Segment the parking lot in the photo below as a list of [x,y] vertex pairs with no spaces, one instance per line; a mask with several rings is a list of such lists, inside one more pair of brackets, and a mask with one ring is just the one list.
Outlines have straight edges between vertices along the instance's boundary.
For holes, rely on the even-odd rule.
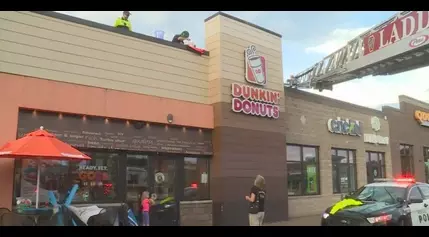
[[320,226],[320,219],[321,219],[320,215],[315,215],[317,216],[311,216],[295,218],[291,218],[287,221],[273,223],[265,224],[265,226]]

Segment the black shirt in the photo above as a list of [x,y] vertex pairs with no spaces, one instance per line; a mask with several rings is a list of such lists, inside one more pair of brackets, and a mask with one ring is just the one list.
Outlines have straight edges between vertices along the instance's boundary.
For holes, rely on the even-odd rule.
[[177,34],[173,37],[172,42],[176,43],[180,43],[183,44],[184,42],[180,40],[179,41],[180,34]]
[[266,191],[255,186],[254,185],[251,189],[251,194],[253,193],[255,196],[255,201],[258,201],[259,199],[259,212],[264,212],[265,208],[264,206],[265,202]]

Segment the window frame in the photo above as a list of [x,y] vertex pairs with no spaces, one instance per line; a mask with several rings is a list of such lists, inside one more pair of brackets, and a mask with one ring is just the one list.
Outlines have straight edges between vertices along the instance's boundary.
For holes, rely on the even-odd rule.
[[[424,163],[429,161],[429,147],[427,146],[423,146],[423,161]],[[426,167],[426,163],[424,166],[425,170],[425,182],[429,182],[429,168]]]
[[[382,156],[383,160],[381,166],[383,177],[379,177],[382,178],[386,178],[386,164],[385,157],[386,159],[385,152],[376,151],[369,150],[365,151],[365,152],[368,159],[367,163],[366,161],[366,169],[368,169],[368,162],[369,161],[371,161],[371,153],[376,154],[377,154],[377,161],[379,164],[380,159],[380,155]],[[367,183],[369,183],[368,178],[368,174],[367,177]],[[368,173],[368,170],[367,171]]]
[[416,184],[415,186],[413,186],[409,189],[407,197],[407,200],[410,200],[411,194],[414,189],[418,190],[417,191],[420,195],[423,200],[424,200],[424,196],[420,189]]
[[[300,163],[301,179],[302,184],[306,183],[304,172],[304,166],[305,162],[304,161],[303,152],[304,148],[314,148],[315,150],[315,155],[316,161],[314,162],[316,166],[317,187],[317,191],[314,193],[306,193],[306,188],[302,189],[301,193],[296,195],[292,195],[288,194],[288,196],[294,197],[307,196],[311,196],[320,195],[321,193],[321,189],[320,184],[321,186],[320,175],[319,146],[309,145],[305,145],[292,143],[288,143],[286,144],[286,148],[287,150],[288,146],[292,146],[299,147],[300,149],[300,161],[288,161],[287,152],[286,150],[286,159],[287,165],[290,163]],[[288,170],[286,169],[287,175],[286,173],[288,179]]]
[[[346,166],[347,164],[348,178],[348,185],[349,189],[348,193],[354,192],[354,191],[358,190],[358,179],[357,164],[356,162],[357,158],[357,154],[356,150],[343,148],[331,147],[331,157],[332,173],[333,175],[334,168],[334,164],[332,161],[332,153],[333,149],[335,152],[335,156],[338,156],[338,151],[346,151],[347,153],[347,161]],[[332,180],[332,185],[333,189],[332,190],[333,194],[341,194],[341,186],[340,181],[337,176],[337,181]],[[350,166],[352,165],[354,166],[354,170],[355,184],[356,190],[350,190],[351,183],[350,178]],[[350,164],[350,153],[351,151],[354,157],[354,162]],[[338,188],[339,192],[335,192],[335,188],[334,187],[339,184]],[[338,163],[341,165],[345,165],[345,163]]]
[[[414,158],[414,146],[409,144],[404,143],[400,143],[402,144],[399,144],[399,150],[401,166],[401,174],[404,175],[415,175]],[[408,158],[410,163],[411,174],[405,174],[402,166],[404,157],[405,158]],[[406,150],[404,149],[403,149],[400,147],[408,147],[409,154],[406,154],[401,151]]]
[[[120,150],[95,149],[89,148],[84,149],[78,149],[83,153],[87,154],[88,153],[99,153],[114,154],[118,155],[112,159],[116,159],[117,165],[116,197],[113,199],[100,200],[88,201],[87,202],[83,201],[73,201],[72,204],[85,204],[106,203],[115,203],[124,202],[121,200],[126,200],[122,197],[126,194],[125,189],[122,184],[125,183],[126,185],[126,174],[122,173],[123,167],[123,158],[126,153]],[[14,182],[13,189],[12,202],[12,206],[16,206],[16,202],[17,194],[20,194],[22,181],[22,163],[23,159],[15,159],[14,174],[14,178],[16,178],[16,175],[19,175],[19,183]],[[30,157],[26,160],[35,160]]]
[[[184,155],[183,158],[183,183],[182,185],[184,189],[186,185],[186,176],[185,171],[186,173],[185,164],[185,159],[188,158],[196,158],[198,163],[198,160],[205,160],[207,163],[207,180],[208,196],[206,199],[202,199],[192,200],[195,201],[204,201],[211,200],[211,181],[210,183],[211,175],[211,159],[210,157],[196,156],[188,155]],[[184,197],[181,198],[184,199]]]
[[424,200],[429,199],[429,194],[427,197],[425,194],[423,190],[421,189],[423,188],[427,188],[429,191],[429,185],[425,184],[419,184],[418,186],[421,193],[424,199]]
[[[119,155],[116,158],[118,163],[117,184],[117,196],[114,200],[83,202],[73,202],[73,204],[93,204],[102,202],[103,203],[120,203],[127,202],[127,155],[136,155],[134,154],[148,155],[149,168],[148,173],[149,179],[148,179],[150,191],[152,189],[153,175],[152,169],[153,169],[152,159],[157,159],[160,157],[165,157],[168,159],[176,159],[175,169],[180,180],[180,184],[176,186],[179,190],[184,188],[185,183],[184,170],[184,163],[185,157],[190,157],[200,159],[204,159],[208,161],[208,192],[209,196],[208,199],[201,199],[197,201],[212,200],[211,194],[211,168],[212,156],[184,154],[149,152],[142,152],[127,150],[88,148],[76,148],[83,153],[91,152],[108,153],[114,153]],[[20,193],[21,183],[22,161],[19,159],[14,159],[14,169],[13,178],[14,176],[12,199],[12,207],[16,206],[16,199]],[[179,191],[177,196],[182,202],[183,196],[183,191]],[[19,181],[15,183],[16,175],[19,175]]]

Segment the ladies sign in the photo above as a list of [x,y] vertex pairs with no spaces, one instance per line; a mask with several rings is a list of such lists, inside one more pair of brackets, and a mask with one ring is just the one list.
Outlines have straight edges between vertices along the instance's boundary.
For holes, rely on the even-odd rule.
[[272,91],[246,85],[234,83],[232,85],[232,110],[237,113],[241,113],[264,117],[274,118],[275,119],[279,118],[280,108],[279,109],[280,99],[280,92]]

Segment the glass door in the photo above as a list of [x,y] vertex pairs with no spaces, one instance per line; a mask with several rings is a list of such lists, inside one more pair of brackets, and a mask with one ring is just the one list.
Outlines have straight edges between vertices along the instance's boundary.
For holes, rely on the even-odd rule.
[[141,196],[144,191],[149,191],[149,160],[148,155],[136,154],[127,154],[126,177],[126,201],[128,205],[133,211],[139,221],[141,220]]
[[180,182],[182,175],[180,175],[180,163],[183,167],[183,157],[173,157],[155,156],[150,159],[152,177],[151,194],[152,199],[154,199],[155,203],[151,208],[150,215],[150,225],[171,226],[179,225],[179,204],[180,196],[184,193],[179,191],[181,186],[183,190],[183,184]]

